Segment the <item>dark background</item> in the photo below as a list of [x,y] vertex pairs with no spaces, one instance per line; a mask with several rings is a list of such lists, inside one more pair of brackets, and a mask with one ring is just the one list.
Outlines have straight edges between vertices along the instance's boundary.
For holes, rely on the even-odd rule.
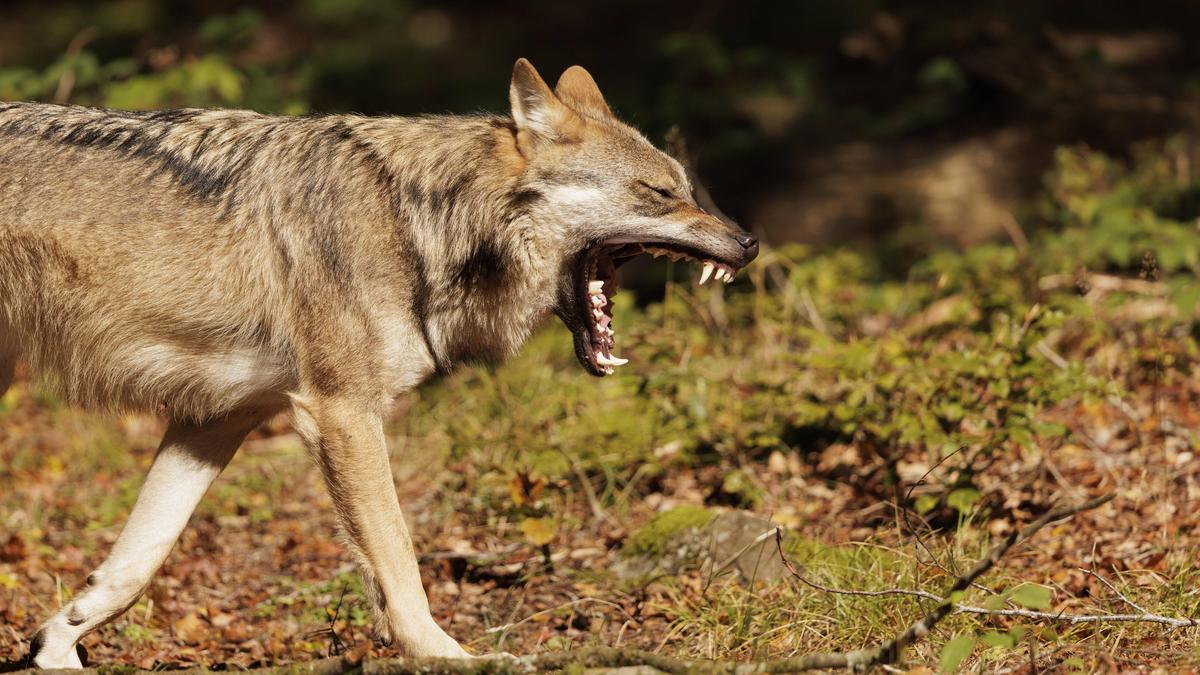
[[617,111],[659,143],[670,126],[678,124],[699,156],[700,171],[725,210],[772,241],[881,244],[897,266],[935,247],[1003,238],[1014,218],[1025,228],[1040,226],[1027,202],[1039,187],[1055,146],[1082,143],[1120,156],[1132,142],[1189,128],[1200,118],[1200,4],[1185,2],[882,3],[863,0],[787,2],[380,2],[372,0],[314,0],[263,2],[124,0],[86,3],[9,0],[0,8],[0,97],[66,101],[118,107],[235,106],[275,112],[348,111],[376,114],[507,110],[507,83],[514,58],[528,56],[551,83],[565,67],[578,63],[591,70]]

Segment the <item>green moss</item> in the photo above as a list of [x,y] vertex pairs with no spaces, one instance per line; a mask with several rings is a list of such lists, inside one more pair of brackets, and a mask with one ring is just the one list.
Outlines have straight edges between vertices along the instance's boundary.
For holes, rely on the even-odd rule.
[[802,567],[810,574],[814,574],[835,584],[861,585],[864,571],[870,571],[877,575],[884,572],[899,572],[902,560],[888,551],[877,547],[852,545],[832,546],[790,532],[785,536],[783,548],[792,563]]
[[663,553],[668,542],[675,536],[685,531],[705,527],[716,515],[707,509],[698,506],[684,505],[663,512],[657,515],[627,539],[624,549],[625,555],[636,556],[657,556]]

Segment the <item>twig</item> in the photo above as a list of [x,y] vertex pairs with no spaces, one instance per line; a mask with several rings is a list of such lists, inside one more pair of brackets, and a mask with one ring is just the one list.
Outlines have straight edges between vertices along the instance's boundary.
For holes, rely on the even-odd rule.
[[696,155],[689,150],[686,139],[678,126],[673,126],[665,135],[668,153],[682,165],[693,188],[693,197],[698,205],[704,210],[729,225],[739,227],[735,221],[724,213],[715,203],[706,187],[701,180],[696,169]]
[[507,558],[525,546],[519,544],[514,544],[495,551],[433,551],[420,554],[419,560],[422,564],[445,560],[463,560],[475,566],[488,566]]
[[1148,281],[1140,279],[1132,279],[1100,274],[1075,275],[1071,274],[1055,274],[1042,277],[1038,280],[1038,285],[1041,290],[1056,290],[1064,288],[1086,286],[1087,292],[1096,291],[1100,293],[1117,292],[1156,296],[1165,296],[1168,292],[1166,284],[1160,282]]
[[585,597],[573,600],[563,604],[536,612],[518,621],[504,625],[488,628],[484,633],[491,634],[501,632],[505,632],[517,626],[521,625],[530,621],[537,617],[590,602],[611,606],[625,613],[625,609],[616,603],[598,598]]
[[802,305],[811,324],[814,328],[823,334],[829,335],[829,331],[815,304],[815,302],[807,286],[801,288],[801,297]]
[[[56,87],[53,102],[57,104],[64,104],[68,102],[76,83],[76,64],[67,60],[68,67],[64,71]],[[65,56],[71,59],[78,56],[82,51],[98,34],[98,30],[93,25],[85,28],[74,36],[66,49]]]
[[1145,614],[1150,614],[1147,610],[1131,600],[1117,589],[1117,588],[1101,575],[1093,570],[1082,568],[1077,569],[1096,578],[1124,602],[1136,610]]
[[1041,340],[1035,344],[1035,348],[1038,352],[1055,366],[1061,370],[1068,370],[1070,366],[1068,361],[1049,346],[1045,340]]
[[743,547],[714,569],[712,576],[718,576],[737,561],[741,556],[755,546],[764,542],[768,539],[775,537],[778,541],[782,541],[783,531],[782,527],[777,526],[764,532]]
[[[919,546],[928,556],[932,565],[948,574],[957,575],[957,571],[952,571],[940,562],[937,557],[926,544],[917,529],[913,527],[909,519],[910,510],[897,504],[896,507],[899,511],[906,527],[912,532]],[[919,479],[908,487],[905,494],[905,501],[910,502],[913,491],[918,487],[924,485],[927,478],[946,461],[962,452],[964,447],[960,446],[952,452],[941,457],[935,464],[925,471]],[[975,587],[986,591],[986,587],[976,584]],[[921,518],[922,524],[929,528],[927,521]],[[966,466],[970,467],[969,460]]]
[[1001,224],[1016,249],[1020,252],[1024,252],[1028,247],[1028,240],[1021,227],[1012,213],[1005,211],[1001,217]]
[[608,516],[600,502],[588,476],[578,462],[568,453],[561,448],[556,448],[566,461],[580,483],[586,499],[593,514],[593,522],[598,523],[607,520]]

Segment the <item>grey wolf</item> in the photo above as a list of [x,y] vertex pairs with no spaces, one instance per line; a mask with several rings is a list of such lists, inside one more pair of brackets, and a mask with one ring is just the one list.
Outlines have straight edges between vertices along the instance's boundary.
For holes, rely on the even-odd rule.
[[616,355],[610,304],[619,265],[641,252],[686,257],[702,265],[701,279],[729,280],[758,253],[754,237],[697,206],[685,168],[615,117],[587,71],[568,68],[552,90],[527,60],[516,62],[510,87],[511,116],[368,117],[348,115],[276,117],[241,111],[194,109],[134,112],[0,102],[0,393],[9,386],[18,360],[55,386],[74,404],[103,409],[159,412],[169,427],[128,521],[108,557],[87,579],[85,588],[42,625],[32,640],[32,662],[42,668],[78,668],[77,641],[134,604],[170,551],[198,501],[256,424],[286,410],[322,472],[375,608],[378,635],[414,656],[464,657],[468,654],[432,619],[389,469],[382,420],[393,398],[462,362],[496,362],[514,353],[535,327],[553,313],[570,329],[579,363],[600,378],[627,362]]

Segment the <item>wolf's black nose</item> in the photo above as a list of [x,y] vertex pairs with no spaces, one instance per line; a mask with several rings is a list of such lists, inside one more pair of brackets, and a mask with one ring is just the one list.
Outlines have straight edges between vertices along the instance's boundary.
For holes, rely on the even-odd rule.
[[759,244],[757,239],[752,235],[743,232],[734,235],[734,239],[745,249],[746,262],[752,260],[757,256],[759,249]]

